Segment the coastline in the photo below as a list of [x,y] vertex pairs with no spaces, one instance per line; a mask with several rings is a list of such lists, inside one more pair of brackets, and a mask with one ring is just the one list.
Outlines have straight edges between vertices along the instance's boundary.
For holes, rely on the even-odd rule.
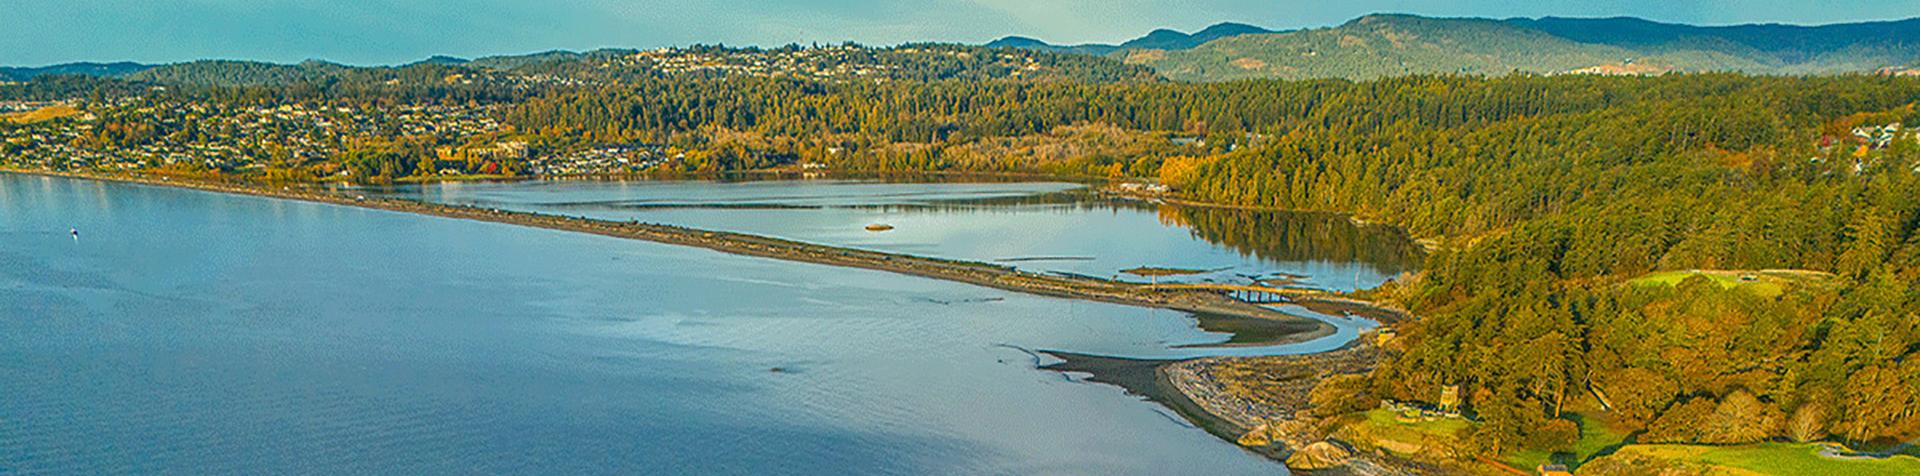
[[[1379,352],[1370,335],[1337,350],[1311,354],[1253,357],[1208,357],[1182,360],[1122,358],[1054,351],[1039,351],[1062,362],[1038,367],[1043,370],[1087,374],[1084,381],[1120,387],[1127,393],[1164,406],[1203,431],[1246,450],[1287,466],[1295,474],[1383,475],[1392,476],[1432,473],[1432,469],[1382,453],[1358,451],[1324,433],[1312,416],[1303,416],[1312,388],[1329,376],[1366,372],[1378,363]],[[1295,467],[1295,455],[1307,447],[1339,444],[1346,453],[1335,466]],[[1249,398],[1231,387],[1250,378],[1265,381],[1260,398]],[[1222,378],[1222,373],[1238,375]]]
[[[1320,320],[1294,316],[1209,291],[1027,272],[1008,266],[820,245],[757,235],[637,222],[624,222],[360,196],[305,187],[211,181],[163,176],[60,172],[0,167],[0,173],[80,179],[254,196],[548,229],[703,248],[731,254],[875,270],[965,283],[1030,294],[1193,312],[1206,329],[1232,333],[1231,341],[1210,346],[1235,347],[1303,342],[1334,334],[1334,327]],[[1316,354],[1245,358],[1216,357],[1172,360],[1134,359],[1041,351],[1063,362],[1039,367],[1043,370],[1087,373],[1091,382],[1115,385],[1174,411],[1180,418],[1227,442],[1283,464],[1297,447],[1283,442],[1259,446],[1239,445],[1239,440],[1260,424],[1247,418],[1246,402],[1232,402],[1219,390],[1224,383],[1199,369],[1231,361],[1266,359],[1315,366],[1327,356],[1350,354],[1357,348],[1373,348],[1365,338],[1338,349]],[[1402,312],[1358,300],[1312,292],[1286,293],[1295,303],[1329,314],[1360,315],[1388,323],[1406,318]],[[1299,408],[1315,380],[1299,382],[1297,404],[1281,405],[1281,412]],[[1356,468],[1381,466],[1371,458],[1355,455]]]
[[[1163,359],[1139,359],[1093,355],[1056,351],[1038,351],[1062,362],[1042,366],[1038,369],[1059,372],[1074,372],[1088,374],[1087,381],[1119,387],[1129,394],[1138,396],[1171,409],[1196,427],[1228,442],[1233,442],[1247,431],[1243,426],[1225,415],[1211,411],[1196,399],[1196,394],[1174,381],[1168,369],[1187,363],[1209,360],[1205,358],[1183,360]],[[1243,448],[1279,462],[1284,462],[1285,452],[1278,448]]]
[[1393,476],[1435,473],[1435,469],[1381,452],[1359,450],[1336,433],[1330,434],[1322,420],[1308,413],[1311,391],[1322,381],[1332,376],[1360,374],[1373,370],[1381,357],[1381,350],[1374,344],[1375,336],[1367,335],[1337,350],[1312,354],[1257,357],[1213,357],[1170,363],[1159,368],[1159,381],[1221,428],[1208,430],[1246,449],[1284,463],[1295,473]]
[[1207,291],[1167,289],[1144,284],[1025,272],[1009,266],[828,246],[756,235],[638,222],[621,222],[464,206],[336,194],[304,188],[212,181],[162,176],[67,172],[10,168],[0,168],[0,173],[55,177],[166,187],[309,202],[583,233],[702,248],[726,253],[889,272],[965,283],[1023,293],[1263,320],[1285,327],[1311,329],[1275,337],[1265,344],[1302,342],[1333,334],[1334,328],[1324,322],[1286,314]]

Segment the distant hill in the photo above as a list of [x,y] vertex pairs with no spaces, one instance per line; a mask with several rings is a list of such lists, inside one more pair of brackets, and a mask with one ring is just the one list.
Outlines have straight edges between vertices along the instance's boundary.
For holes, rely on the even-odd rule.
[[1408,15],[1369,15],[1336,27],[1228,36],[1192,48],[1164,50],[1140,49],[1109,52],[1129,63],[1149,66],[1170,79],[1206,81],[1251,78],[1336,78],[1363,79],[1412,74],[1463,74],[1498,75],[1514,73],[1655,74],[1670,72],[1736,71],[1757,74],[1822,74],[1875,71],[1886,67],[1906,67],[1920,61],[1920,19],[1818,26],[1752,25],[1713,27],[1667,24],[1632,18],[1581,19],[1553,18],[1506,20],[1420,17]]
[[508,72],[516,75],[602,81],[619,81],[662,76],[738,77],[747,76],[801,78],[836,80],[858,79],[931,80],[1060,79],[1096,82],[1159,80],[1149,67],[1127,65],[1106,57],[1033,50],[1011,52],[976,46],[927,43],[912,43],[886,47],[872,47],[853,44],[804,47],[796,44],[772,48],[705,45],[647,50],[602,49],[586,52],[554,51],[524,55],[479,58],[467,64],[471,68]]
[[297,64],[284,64],[250,61],[228,60],[202,60],[158,66],[125,76],[131,80],[174,85],[213,86],[251,86],[280,85],[302,82],[319,81],[334,77],[352,67],[321,61],[311,60]]
[[1118,45],[1124,49],[1144,49],[1181,50],[1196,47],[1207,42],[1223,38],[1247,34],[1274,33],[1274,31],[1251,25],[1227,22],[1213,25],[1192,34],[1187,34],[1168,29],[1157,29],[1140,38],[1133,39]]
[[105,63],[80,62],[38,67],[0,67],[0,80],[23,81],[45,75],[79,75],[109,77],[118,77],[149,69],[151,65],[128,62]]
[[138,68],[116,77],[126,84],[208,87],[284,86],[300,84],[328,87],[422,88],[448,85],[557,86],[634,82],[667,77],[727,78],[758,77],[839,81],[909,80],[914,81],[965,80],[1061,80],[1091,82],[1161,81],[1151,69],[1104,57],[1028,50],[1012,51],[951,44],[910,44],[888,47],[869,47],[850,44],[812,47],[742,48],[702,45],[651,50],[603,49],[585,52],[553,51],[524,55],[483,57],[472,61],[440,55],[400,66],[351,66],[316,60],[292,64],[237,60],[203,60]]
[[408,64],[407,66],[420,65],[464,65],[472,62],[467,59],[441,55],[436,55],[423,60]]
[[1118,51],[1136,49],[1181,50],[1192,48],[1213,40],[1246,34],[1273,33],[1272,30],[1245,24],[1227,22],[1213,25],[1191,34],[1184,33],[1169,29],[1158,29],[1150,32],[1144,36],[1127,41],[1118,45],[1102,44],[1053,45],[1037,39],[1019,36],[1009,36],[987,43],[986,47],[1006,47],[1105,56]]

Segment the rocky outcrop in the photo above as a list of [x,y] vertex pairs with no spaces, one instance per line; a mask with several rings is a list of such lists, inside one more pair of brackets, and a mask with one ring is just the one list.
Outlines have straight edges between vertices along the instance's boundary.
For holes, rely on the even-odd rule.
[[1346,445],[1329,439],[1319,420],[1307,415],[1308,395],[1315,385],[1332,375],[1361,373],[1371,370],[1378,358],[1378,351],[1366,336],[1349,348],[1320,354],[1239,358],[1211,358],[1172,363],[1160,368],[1164,381],[1210,415],[1236,427],[1238,444],[1282,460],[1295,470],[1324,470],[1337,468],[1341,474],[1385,475],[1412,474],[1403,464],[1371,453],[1354,454]]
[[1321,441],[1304,446],[1296,451],[1286,460],[1285,464],[1290,468],[1304,470],[1323,470],[1347,465],[1352,453],[1341,446],[1325,441]]
[[1166,379],[1173,387],[1208,412],[1233,424],[1244,431],[1272,422],[1293,420],[1297,411],[1306,409],[1309,391],[1322,380],[1331,375],[1358,373],[1370,371],[1378,357],[1378,350],[1368,343],[1370,339],[1362,338],[1349,348],[1319,354],[1238,358],[1208,358],[1175,363],[1162,368]]

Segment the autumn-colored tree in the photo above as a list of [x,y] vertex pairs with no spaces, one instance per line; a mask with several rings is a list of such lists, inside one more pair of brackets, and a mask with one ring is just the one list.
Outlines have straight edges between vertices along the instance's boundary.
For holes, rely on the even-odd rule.
[[1678,393],[1678,385],[1660,373],[1641,368],[1628,368],[1605,373],[1598,381],[1610,400],[1616,420],[1624,426],[1635,429],[1643,428],[1671,403]]
[[1704,428],[1701,429],[1698,441],[1706,443],[1728,444],[1758,442],[1773,436],[1780,426],[1780,418],[1777,411],[1770,406],[1762,402],[1750,392],[1742,389],[1733,392],[1722,398]]
[[1316,416],[1326,417],[1366,410],[1379,406],[1380,400],[1369,392],[1370,382],[1366,375],[1358,374],[1329,376],[1314,387],[1309,394],[1310,412]]
[[1697,442],[1703,437],[1705,428],[1712,422],[1717,405],[1710,397],[1695,397],[1676,405],[1663,412],[1660,417],[1651,423],[1640,441],[1650,443],[1682,443]]
[[1909,360],[1896,367],[1873,367],[1863,368],[1848,379],[1846,388],[1842,393],[1842,407],[1845,409],[1835,427],[1836,433],[1855,441],[1870,441],[1879,439],[1910,440],[1920,436],[1920,417],[1915,416],[1920,407],[1920,377],[1920,361]]
[[1827,413],[1825,404],[1816,401],[1804,404],[1796,409],[1787,425],[1787,434],[1793,441],[1801,443],[1816,441],[1827,436]]

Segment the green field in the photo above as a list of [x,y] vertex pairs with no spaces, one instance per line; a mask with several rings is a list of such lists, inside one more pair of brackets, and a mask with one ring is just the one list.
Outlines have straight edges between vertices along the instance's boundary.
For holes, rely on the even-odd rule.
[[1629,284],[1645,286],[1662,285],[1673,286],[1693,276],[1704,276],[1723,288],[1734,289],[1745,289],[1763,297],[1772,297],[1781,295],[1793,280],[1778,273],[1720,270],[1684,270],[1652,273],[1630,280]]
[[1752,445],[1730,446],[1672,445],[1633,445],[1622,448],[1618,454],[1633,454],[1668,460],[1699,463],[1769,475],[1897,475],[1920,474],[1920,458],[1904,455],[1898,455],[1883,459],[1845,459],[1824,457],[1819,454],[1821,446],[1813,444],[1764,443]]

